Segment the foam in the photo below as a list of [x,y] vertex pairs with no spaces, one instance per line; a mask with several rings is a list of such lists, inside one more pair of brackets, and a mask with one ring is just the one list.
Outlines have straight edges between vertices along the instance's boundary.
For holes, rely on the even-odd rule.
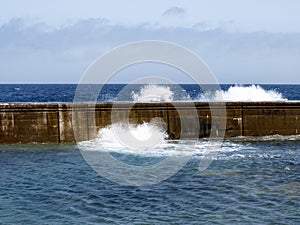
[[256,85],[246,86],[234,85],[236,86],[232,86],[226,91],[221,90],[221,91],[217,90],[217,91],[204,94],[200,94],[199,101],[224,101],[228,102],[231,101],[235,102],[238,101],[247,102],[272,101],[287,101],[287,99],[283,97],[281,93],[280,93],[275,90],[266,90],[261,87],[262,86]]
[[[106,127],[99,130],[98,136],[93,140],[85,141],[79,143],[80,149],[86,151],[91,151],[112,152],[124,154],[131,154],[145,156],[157,157],[180,156],[194,155],[198,157],[202,157],[210,153],[217,153],[220,149],[220,143],[210,139],[188,140],[166,140],[167,136],[166,132],[160,125],[153,122],[137,125],[117,123]],[[224,142],[222,149],[223,152],[227,152],[236,151],[241,148],[241,144],[230,142]],[[127,143],[123,143],[125,139]]]
[[173,101],[174,93],[168,86],[162,86],[150,84],[151,85],[146,85],[141,88],[139,93],[132,92],[132,97],[133,101],[140,102],[169,102]]
[[[138,125],[116,123],[99,130],[98,136],[95,139],[78,143],[79,146],[82,151],[105,152],[129,155],[134,155],[142,157],[157,157],[159,158],[173,156],[192,156],[198,159],[202,159],[208,156],[212,156],[216,160],[223,160],[247,158],[277,158],[281,156],[276,152],[261,153],[257,147],[251,144],[254,141],[264,142],[265,141],[300,141],[300,135],[288,136],[279,136],[279,135],[260,137],[238,137],[224,140],[221,147],[215,140],[207,138],[196,140],[166,140],[167,136],[166,132],[159,126],[151,122]],[[131,144],[134,140],[131,138],[135,138],[139,144],[128,146],[120,141],[120,134]],[[155,145],[149,145],[149,139],[151,143],[155,143]],[[133,136],[128,139],[129,134]]]

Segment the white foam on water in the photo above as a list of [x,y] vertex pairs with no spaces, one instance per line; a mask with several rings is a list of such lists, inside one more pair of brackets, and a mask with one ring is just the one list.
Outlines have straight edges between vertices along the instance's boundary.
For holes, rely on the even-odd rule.
[[287,135],[285,136],[276,134],[276,135],[261,136],[239,136],[230,138],[230,139],[236,142],[237,141],[245,142],[243,141],[252,142],[264,142],[281,141],[300,141],[300,135]]
[[[227,91],[220,90],[209,92],[209,91],[204,94],[200,94],[200,96],[192,101],[208,102],[209,101],[214,102],[218,101],[233,102],[241,101],[242,102],[249,102],[272,101],[270,102],[279,101],[288,101],[288,99],[284,98],[282,94],[275,90],[267,90],[263,89],[260,85],[252,85],[248,86],[238,85],[229,87]],[[132,91],[131,95],[134,102],[160,102],[183,101],[191,101],[190,96],[183,90],[181,90],[185,92],[175,98],[175,93],[168,86],[151,84],[142,87],[138,93]]]
[[218,90],[214,92],[204,94],[200,94],[199,101],[227,101],[225,102],[231,101],[235,102],[237,101],[248,102],[269,101],[287,101],[287,99],[283,97],[281,93],[280,93],[275,90],[266,90],[262,88],[262,87],[258,85],[244,86],[238,85],[234,85],[236,86],[231,86],[227,91],[219,90]]
[[116,123],[106,127],[99,130],[97,138],[89,141],[79,142],[81,148],[82,146],[85,150],[98,151],[108,151],[124,153],[147,153],[151,152],[153,148],[162,144],[163,144],[168,136],[165,130],[161,125],[158,125],[154,122],[135,125],[131,124],[120,123]]
[[151,84],[150,84],[142,87],[138,93],[135,93],[134,91],[131,93],[133,101],[140,102],[169,102],[173,101],[174,93],[168,86],[162,86]]
[[[220,150],[220,143],[213,140],[206,139],[192,140],[165,140],[168,136],[164,129],[158,124],[150,122],[137,125],[117,123],[106,127],[99,130],[97,138],[88,141],[80,142],[79,145],[80,149],[84,151],[91,151],[112,152],[124,154],[131,154],[143,156],[160,157],[193,155],[200,158],[212,153],[215,155],[220,151],[224,153],[241,150],[242,145],[231,142],[225,142]],[[133,144],[133,147],[128,145],[136,142],[137,140],[138,144]],[[126,140],[125,145],[121,140]]]
[[[143,157],[156,157],[161,158],[173,156],[180,157],[191,156],[196,159],[201,160],[208,157],[212,157],[215,161],[222,160],[228,160],[237,159],[239,160],[256,158],[269,159],[283,157],[277,151],[273,152],[261,152],[256,146],[251,144],[252,138],[242,137],[242,139],[236,138],[232,140],[224,140],[221,147],[220,147],[219,143],[212,139],[186,140],[166,140],[167,136],[166,132],[154,124],[150,123],[144,123],[139,125],[134,125],[114,124],[104,128],[100,129],[98,137],[93,140],[85,141],[79,143],[80,149],[83,151],[103,152],[116,153],[128,155],[133,155]],[[140,145],[137,147],[131,148],[121,143],[119,139],[116,135],[116,130],[123,133],[126,138],[129,133],[133,135],[133,137],[145,144],[145,146]],[[258,138],[257,141],[298,140],[300,136],[288,136],[290,137],[274,135]],[[159,140],[159,144],[149,147],[146,140],[150,140],[155,136],[155,140]]]
[[[276,153],[269,152],[268,154],[257,152],[258,148],[250,143],[258,141],[300,141],[300,135],[286,136],[277,135],[260,137],[237,137],[224,140],[220,149],[220,143],[212,139],[207,138],[196,140],[166,140],[168,136],[162,124],[156,121],[151,122],[137,125],[120,123],[113,124],[104,128],[100,129],[97,138],[91,140],[78,143],[81,150],[86,151],[95,151],[124,154],[129,155],[137,155],[143,157],[156,157],[183,156],[192,155],[198,159],[203,159],[204,157],[211,156],[216,160],[229,160],[235,158],[239,159],[244,158],[264,158],[281,157]],[[121,141],[126,140],[125,144]]]

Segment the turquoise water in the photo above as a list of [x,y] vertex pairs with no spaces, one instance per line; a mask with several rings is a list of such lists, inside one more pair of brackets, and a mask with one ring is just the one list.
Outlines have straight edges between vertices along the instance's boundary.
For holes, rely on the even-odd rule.
[[[198,172],[198,166],[202,156],[194,155],[184,168],[170,178],[155,185],[143,187],[134,187],[122,186],[112,182],[100,176],[85,162],[76,145],[48,144],[0,145],[0,162],[1,168],[0,185],[0,224],[300,224],[300,144],[299,137],[283,139],[277,137],[270,140],[266,139],[235,139],[224,142],[223,147],[209,167],[203,172]],[[143,158],[142,154],[133,156],[129,153],[118,152],[122,157],[129,160],[138,160]]]

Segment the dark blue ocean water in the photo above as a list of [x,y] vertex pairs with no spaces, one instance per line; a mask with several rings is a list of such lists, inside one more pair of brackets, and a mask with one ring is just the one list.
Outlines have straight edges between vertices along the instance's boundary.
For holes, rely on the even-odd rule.
[[266,141],[244,140],[225,143],[227,150],[234,147],[235,151],[221,151],[208,169],[202,172],[196,170],[200,160],[194,156],[186,166],[175,175],[167,180],[152,186],[140,187],[121,186],[100,176],[86,163],[75,145],[50,145],[46,144],[8,145],[0,145],[0,162],[1,168],[0,185],[0,224],[170,224],[289,224],[293,225],[300,224],[300,150],[298,141],[280,141],[274,140]]
[[[0,102],[73,102],[73,100],[77,85],[75,84],[0,84]],[[293,101],[296,100],[300,100],[300,85],[274,85],[266,84],[260,86],[267,91],[270,90],[274,90],[283,95],[283,97]],[[110,102],[115,101],[118,94],[126,85],[124,84],[108,84],[103,87],[98,99],[98,101]],[[195,100],[201,92],[201,90],[198,85],[190,84],[181,84],[181,86],[191,98]],[[181,90],[177,92],[175,86],[173,90],[174,94],[174,99],[181,99]],[[137,93],[143,85],[132,85],[132,90]],[[220,85],[222,89],[226,91],[230,87],[235,85],[224,84]],[[131,100],[131,93],[127,93],[129,95],[124,99]]]
[[[77,145],[57,144],[38,144],[0,145],[0,224],[184,224],[300,224],[300,136],[286,137],[275,136],[260,138],[237,138],[224,141],[223,146],[213,162],[206,170],[199,172],[198,167],[201,157],[195,154],[183,169],[168,179],[157,184],[143,187],[134,187],[122,186],[99,175],[91,168],[81,155]],[[0,102],[72,102],[77,85],[63,85],[0,85]],[[260,85],[266,90],[275,90],[289,100],[300,100],[300,85]],[[149,158],[142,154],[136,155],[120,151],[114,154],[119,158],[137,165],[146,159],[153,160],[148,163],[155,163],[160,157]],[[98,101],[115,101],[118,93],[125,85],[111,85],[105,87],[99,97]],[[198,86],[188,85],[181,85],[192,98],[196,99],[200,92]],[[227,90],[231,85],[222,85],[223,90]],[[140,90],[141,86],[135,86],[135,91]],[[191,145],[187,148],[194,149],[196,145]],[[180,149],[181,145],[174,143]]]

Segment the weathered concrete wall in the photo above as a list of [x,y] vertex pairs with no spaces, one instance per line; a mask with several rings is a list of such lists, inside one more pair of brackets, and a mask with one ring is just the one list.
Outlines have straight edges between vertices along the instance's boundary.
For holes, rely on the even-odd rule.
[[300,128],[300,122],[298,118],[300,118],[300,103],[286,102],[288,103],[254,103],[242,104],[243,118],[243,131],[242,135],[247,136],[261,136],[278,134],[283,135],[295,135],[299,134]]
[[35,142],[59,142],[59,125],[58,120],[59,116],[58,114],[57,105],[49,104],[0,104],[0,143],[15,143],[22,142],[20,143]]
[[[110,104],[97,104],[96,106],[85,104],[78,105],[68,104],[0,104],[0,143],[12,143],[45,142],[64,143],[75,142],[74,130],[78,141],[91,139],[95,138],[99,129],[111,124],[112,116],[114,122],[128,120],[132,123],[137,123],[148,122],[155,117],[159,117],[164,121],[169,133],[172,138],[180,138],[181,130],[184,129],[187,137],[195,132],[193,128],[194,117],[191,109],[195,107],[200,123],[199,137],[204,137],[208,136],[213,132],[220,132],[219,128],[211,123],[211,111],[208,103],[196,103],[191,108],[191,103],[183,103],[138,103],[133,105],[128,103]],[[261,136],[278,134],[283,135],[294,135],[299,134],[300,128],[300,102],[254,102],[248,103],[226,103],[226,124],[225,137],[242,136]],[[181,123],[180,117],[184,117],[185,124]],[[214,103],[214,108],[218,109],[218,103]],[[225,115],[217,115],[220,119]]]

